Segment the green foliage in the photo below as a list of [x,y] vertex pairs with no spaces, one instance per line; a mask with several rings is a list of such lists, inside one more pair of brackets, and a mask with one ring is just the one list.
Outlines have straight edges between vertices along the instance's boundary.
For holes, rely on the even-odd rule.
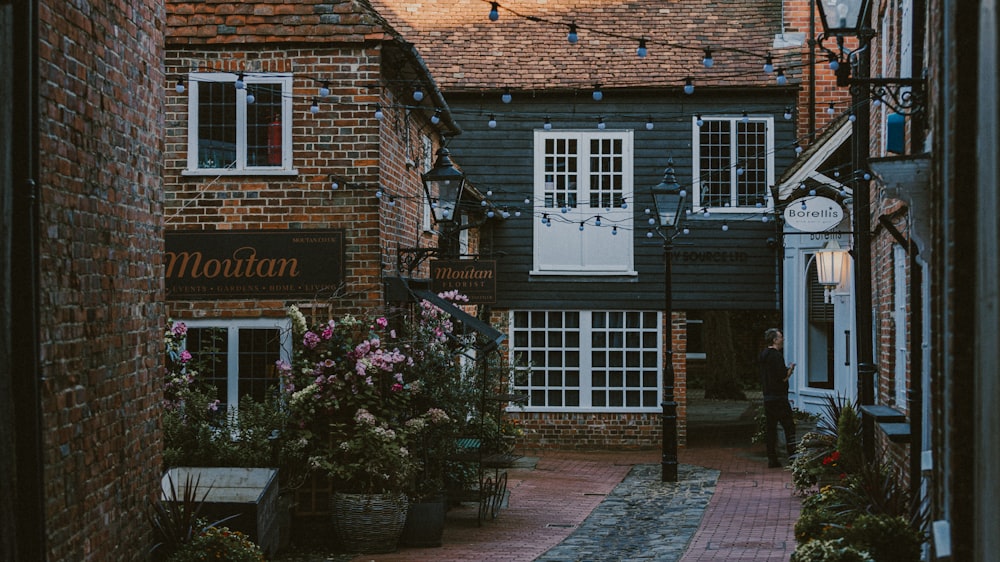
[[238,562],[264,562],[262,550],[245,535],[238,531],[232,531],[226,527],[220,527],[206,526],[186,544],[177,550],[172,556],[168,558],[166,562],[200,562],[215,561]]
[[837,450],[840,454],[841,470],[846,473],[855,473],[863,464],[863,454],[861,442],[861,421],[855,408],[850,405],[845,405],[841,410],[838,421]]
[[199,526],[197,517],[208,491],[198,497],[197,490],[200,479],[194,480],[188,474],[183,485],[183,493],[179,495],[172,479],[168,477],[169,487],[169,495],[165,498],[158,497],[147,504],[146,517],[154,532],[155,542],[151,550],[151,556],[154,561],[165,560],[193,539]]
[[305,476],[305,458],[304,442],[295,438],[287,430],[288,414],[276,387],[262,403],[247,396],[241,397],[238,408],[230,410],[221,405],[216,387],[205,382],[200,374],[206,367],[204,361],[182,349],[187,329],[183,322],[171,323],[166,333],[166,362],[167,368],[163,422],[164,442],[164,462],[167,467],[190,466],[274,467],[278,468],[282,487],[296,487]]
[[846,544],[840,539],[833,540],[814,540],[798,546],[790,558],[791,562],[874,562],[873,558],[866,552]]
[[907,519],[901,516],[862,514],[854,519],[851,526],[845,529],[843,534],[845,542],[866,549],[877,562],[916,562],[920,560],[920,552],[923,538],[920,532],[911,527]]

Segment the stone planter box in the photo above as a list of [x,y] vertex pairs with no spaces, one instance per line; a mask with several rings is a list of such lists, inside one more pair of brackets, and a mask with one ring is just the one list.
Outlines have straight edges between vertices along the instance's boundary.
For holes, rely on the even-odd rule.
[[279,544],[278,519],[278,485],[277,470],[269,468],[195,467],[177,467],[169,470],[162,478],[161,487],[164,500],[171,500],[171,481],[178,498],[183,497],[185,482],[197,483],[196,496],[199,500],[205,496],[200,515],[211,523],[230,517],[219,525],[247,534],[269,557],[276,552]]

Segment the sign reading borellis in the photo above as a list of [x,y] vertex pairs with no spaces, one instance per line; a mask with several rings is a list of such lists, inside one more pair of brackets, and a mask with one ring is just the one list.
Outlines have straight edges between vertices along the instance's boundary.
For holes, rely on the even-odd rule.
[[496,260],[435,260],[430,262],[431,288],[433,292],[438,293],[455,290],[469,297],[470,304],[491,304],[496,302]]
[[257,231],[186,231],[166,233],[165,281],[167,298],[175,300],[196,299],[285,298],[330,296],[344,284],[344,230],[321,230]]
[[843,208],[834,200],[820,196],[811,196],[801,198],[790,203],[784,211],[784,218],[787,224],[801,231],[814,233],[827,231],[839,225],[844,218],[845,214]]

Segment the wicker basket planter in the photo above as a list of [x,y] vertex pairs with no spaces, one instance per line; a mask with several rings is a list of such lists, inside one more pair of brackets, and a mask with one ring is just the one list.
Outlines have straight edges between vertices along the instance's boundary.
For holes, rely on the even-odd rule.
[[391,552],[395,551],[407,517],[408,503],[406,494],[354,494],[337,492],[333,494],[331,501],[332,520],[334,529],[342,545],[347,551],[369,554]]

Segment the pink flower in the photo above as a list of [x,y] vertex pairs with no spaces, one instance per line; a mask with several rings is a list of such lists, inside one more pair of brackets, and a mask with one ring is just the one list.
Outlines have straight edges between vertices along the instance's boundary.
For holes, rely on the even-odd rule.
[[180,337],[184,337],[187,332],[187,327],[185,323],[181,322],[175,322],[171,328],[171,333],[175,336]]
[[192,358],[192,356],[190,352],[185,349],[181,351],[180,356],[180,361],[181,363],[185,363],[189,362]]
[[377,325],[383,328],[387,327],[388,323],[388,320],[384,317],[379,317],[376,321]]
[[396,392],[402,391],[404,386],[398,383],[396,383],[391,386],[391,391]]
[[216,399],[208,404],[207,407],[208,410],[213,412],[218,411],[220,400]]
[[303,340],[303,345],[310,349],[314,349],[320,342],[320,338],[314,333],[309,331],[304,334]]

